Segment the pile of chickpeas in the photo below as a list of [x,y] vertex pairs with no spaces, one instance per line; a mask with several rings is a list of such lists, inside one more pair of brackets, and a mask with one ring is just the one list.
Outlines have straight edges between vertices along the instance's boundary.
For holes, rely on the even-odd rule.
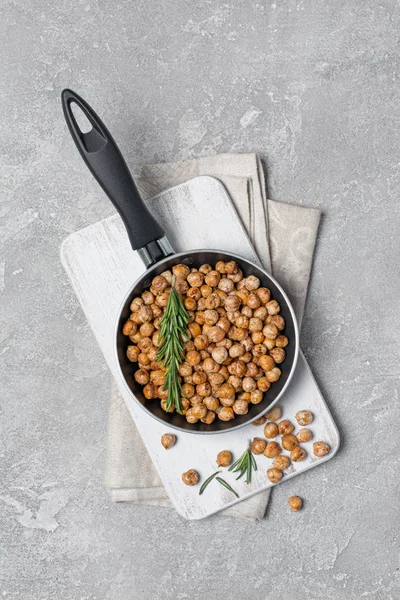
[[214,267],[205,263],[198,269],[179,264],[155,277],[149,289],[133,300],[130,306],[132,312],[129,319],[123,326],[123,332],[133,343],[127,347],[127,359],[139,365],[134,375],[136,381],[143,386],[143,393],[146,399],[160,399],[162,409],[167,410],[166,401],[169,391],[163,390],[166,374],[163,366],[156,358],[159,345],[160,319],[165,311],[174,274],[176,289],[181,295],[190,319],[187,332],[189,338],[184,347],[184,358],[179,370],[182,387],[182,401],[183,413],[189,423],[203,422],[210,425],[217,417],[223,421],[230,421],[237,415],[246,415],[251,405],[261,403],[264,394],[281,376],[280,364],[285,360],[285,348],[290,341],[283,333],[286,321],[280,314],[280,305],[271,296],[270,290],[261,286],[260,279],[253,275],[245,277],[237,262],[218,261]]

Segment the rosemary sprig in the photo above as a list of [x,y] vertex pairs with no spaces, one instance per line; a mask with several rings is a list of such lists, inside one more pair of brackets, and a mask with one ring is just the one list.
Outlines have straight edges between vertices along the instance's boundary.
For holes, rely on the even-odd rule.
[[228,470],[235,473],[239,473],[237,480],[246,474],[246,484],[249,484],[251,482],[252,470],[256,471],[257,467],[256,462],[253,456],[249,447],[236,462],[232,464]]
[[223,479],[219,477],[216,477],[216,480],[222,485],[230,491],[238,498],[239,498],[239,496],[235,490]]
[[187,330],[187,326],[189,322],[189,316],[185,308],[181,297],[175,286],[175,276],[172,277],[172,286],[165,312],[160,321],[161,326],[159,335],[160,345],[157,354],[157,361],[162,362],[165,369],[166,367],[166,379],[162,390],[168,390],[168,397],[166,403],[167,412],[175,406],[176,410],[180,413],[182,412],[181,398],[182,390],[178,372],[183,359],[184,342],[188,340]]
[[222,471],[217,471],[215,472],[205,480],[200,489],[199,494],[200,495],[202,494],[208,485],[214,478],[217,474],[221,472]]

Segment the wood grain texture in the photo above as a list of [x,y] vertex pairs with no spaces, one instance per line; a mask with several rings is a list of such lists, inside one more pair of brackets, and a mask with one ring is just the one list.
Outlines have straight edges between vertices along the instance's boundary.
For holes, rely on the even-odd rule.
[[[190,468],[196,469],[203,480],[216,469],[216,454],[223,449],[230,449],[236,458],[244,451],[250,439],[262,433],[262,428],[249,425],[236,431],[206,437],[181,432],[176,445],[167,453],[160,443],[160,438],[167,428],[142,410],[120,377],[114,355],[115,326],[121,304],[132,283],[145,271],[141,260],[131,248],[120,218],[116,214],[71,235],[64,241],[61,250],[61,258],[79,301],[147,449],[176,510],[186,519],[198,519],[208,516],[272,486],[265,473],[271,462],[263,456],[256,457],[258,468],[250,485],[235,480],[233,475],[224,470],[224,477],[240,495],[239,500],[215,481],[205,493],[199,497],[199,486],[192,488],[182,485],[181,474]],[[215,178],[199,177],[165,192],[148,201],[152,211],[164,226],[168,237],[176,251],[200,248],[219,248],[227,252],[237,253],[255,262],[259,262],[245,231],[223,186]],[[312,442],[303,445],[308,452],[307,459],[290,467],[285,474],[284,481],[333,457],[339,446],[339,435],[335,424],[302,353],[291,383],[280,403],[285,418],[293,419],[299,409],[309,409],[316,415],[312,427],[316,438],[330,443],[333,452],[323,459],[312,457]]]

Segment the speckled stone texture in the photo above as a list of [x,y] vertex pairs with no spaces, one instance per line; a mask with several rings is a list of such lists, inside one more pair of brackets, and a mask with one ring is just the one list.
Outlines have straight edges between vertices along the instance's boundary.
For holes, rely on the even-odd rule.
[[[399,418],[398,389],[400,132],[399,127],[399,45],[400,3],[393,0],[249,2],[238,1],[83,1],[5,0],[1,4],[1,236],[0,240],[1,342],[1,597],[29,600],[211,600],[230,597],[236,600],[346,600],[399,598]],[[344,442],[337,458],[276,489],[265,522],[251,523],[218,516],[201,522],[185,522],[172,510],[109,504],[102,486],[109,374],[59,262],[59,244],[69,233],[114,212],[79,157],[62,118],[59,95],[65,85],[82,94],[102,116],[122,148],[130,166],[224,151],[259,151],[266,161],[270,198],[317,207],[324,211],[303,333],[303,348],[340,427]],[[291,514],[286,499],[295,492],[305,497],[304,511]]]

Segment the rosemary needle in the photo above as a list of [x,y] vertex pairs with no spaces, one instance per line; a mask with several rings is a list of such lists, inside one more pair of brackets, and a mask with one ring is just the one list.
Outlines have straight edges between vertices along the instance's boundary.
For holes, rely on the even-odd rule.
[[252,470],[256,471],[257,467],[256,462],[253,456],[249,447],[236,462],[232,464],[228,470],[235,473],[239,473],[237,480],[246,475],[246,483],[248,484],[251,482]]
[[185,308],[181,297],[175,286],[175,276],[172,277],[172,288],[168,298],[166,309],[164,314],[160,320],[161,327],[159,336],[160,344],[157,354],[157,361],[162,362],[166,372],[166,379],[162,390],[168,390],[168,396],[166,402],[166,410],[170,411],[174,406],[180,414],[182,410],[181,398],[182,392],[179,376],[179,369],[183,360],[184,350],[184,342],[188,340],[187,330],[187,326],[189,322],[189,316]]
[[[218,473],[222,472],[221,471],[217,471],[215,472],[205,480],[200,489],[199,494],[200,495],[202,494],[208,485]],[[218,477],[217,479],[219,479]]]
[[219,477],[216,477],[216,480],[222,485],[230,491],[238,498],[239,498],[239,496],[235,490],[223,479]]

